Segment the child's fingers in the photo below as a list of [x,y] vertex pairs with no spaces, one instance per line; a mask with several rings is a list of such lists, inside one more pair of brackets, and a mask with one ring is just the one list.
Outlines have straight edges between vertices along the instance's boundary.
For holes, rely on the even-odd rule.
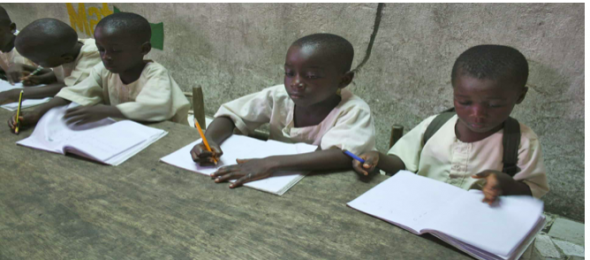
[[211,177],[214,178],[219,177],[228,173],[230,173],[238,170],[239,168],[239,166],[235,165],[231,165],[229,166],[225,166],[218,169],[218,170],[211,174]]
[[366,176],[368,175],[368,172],[363,169],[361,163],[359,161],[355,160],[353,160],[352,165],[354,170],[358,173],[362,174]]
[[251,160],[252,159],[236,159],[237,164],[242,164],[247,162]]

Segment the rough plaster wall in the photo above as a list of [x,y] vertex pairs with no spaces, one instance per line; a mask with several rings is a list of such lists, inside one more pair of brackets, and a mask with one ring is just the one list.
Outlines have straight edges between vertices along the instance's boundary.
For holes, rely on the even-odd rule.
[[[393,123],[403,124],[407,132],[424,118],[452,105],[450,71],[455,58],[470,46],[486,43],[504,44],[516,47],[528,58],[530,67],[529,83],[531,87],[524,102],[515,109],[513,116],[529,126],[539,135],[543,149],[545,162],[552,191],[544,198],[546,210],[582,221],[584,215],[584,4],[403,4],[389,3],[384,7],[382,22],[374,45],[372,57],[355,79],[355,84],[349,88],[370,103],[374,115],[377,131],[378,149],[386,151],[390,128]],[[211,116],[220,104],[271,85],[282,82],[282,67],[286,50],[291,42],[301,36],[316,32],[330,32],[344,36],[354,44],[356,54],[354,64],[358,64],[363,57],[372,30],[377,4],[115,4],[123,11],[132,11],[145,16],[151,22],[165,22],[165,51],[152,50],[148,57],[158,61],[166,66],[180,85],[188,92],[193,85],[203,86],[206,99],[206,113]],[[60,19],[70,24],[65,4],[3,4],[18,26],[22,27],[37,18],[50,17]],[[87,3],[87,7],[100,5]]]

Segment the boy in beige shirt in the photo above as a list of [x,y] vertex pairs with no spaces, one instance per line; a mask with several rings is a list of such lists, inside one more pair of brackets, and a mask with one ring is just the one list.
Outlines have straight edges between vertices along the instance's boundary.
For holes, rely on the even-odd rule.
[[222,167],[212,175],[216,182],[223,182],[233,179],[238,179],[235,183],[230,184],[230,188],[237,187],[244,183],[269,177],[279,170],[299,170],[303,171],[351,169],[350,158],[341,151],[346,149],[359,153],[375,149],[375,132],[373,122],[368,104],[344,88],[348,86],[354,77],[354,72],[350,70],[354,54],[352,44],[342,37],[331,34],[312,34],[299,39],[292,44],[286,53],[284,84],[274,86],[223,104],[216,114],[215,119],[207,129],[205,135],[214,153],[208,152],[202,144],[196,145],[191,152],[193,160],[202,164],[209,164],[212,158],[223,156],[220,146],[233,132],[235,128],[244,134],[250,133],[259,126],[269,122],[271,139],[292,143],[302,142],[319,146],[318,151],[297,155],[277,156],[248,160],[238,160],[236,165]]
[[454,106],[456,114],[447,121],[424,143],[424,135],[428,126],[436,116],[432,116],[426,119],[400,139],[389,151],[387,155],[375,151],[364,153],[360,157],[365,160],[364,164],[354,160],[353,168],[358,172],[366,175],[377,167],[392,174],[405,169],[413,172],[466,189],[481,188],[485,196],[484,201],[491,204],[501,195],[527,195],[539,198],[549,191],[538,136],[529,128],[520,122],[520,142],[518,149],[517,172],[513,177],[503,171],[503,136],[506,122],[515,105],[522,102],[527,92],[528,64],[524,56],[514,48],[497,45],[481,45],[470,48],[458,57],[452,69],[452,82],[454,93]]
[[[54,107],[66,105],[72,101],[82,106],[69,109],[64,116],[66,122],[80,125],[100,120],[107,117],[131,119],[137,121],[157,121],[170,120],[175,122],[186,123],[190,104],[179,87],[164,67],[158,63],[142,59],[151,49],[151,29],[147,20],[140,15],[122,12],[110,15],[102,19],[97,25],[94,34],[97,48],[101,56],[102,62],[94,67],[86,79],[72,87],[64,88],[56,95],[54,99],[20,118],[23,127],[34,125],[46,111]],[[8,121],[11,129],[15,129],[15,120],[14,116]]]
[[[100,57],[94,39],[78,39],[75,30],[68,25],[56,19],[47,18],[34,21],[23,29],[16,38],[15,43],[16,49],[24,56],[30,60],[46,68],[53,68],[53,72],[48,74],[53,80],[46,80],[44,75],[40,77],[35,76],[27,77],[22,84],[29,85],[50,84],[46,86],[31,88],[24,88],[23,99],[37,99],[55,96],[63,87],[72,86],[79,83],[88,77],[91,68],[100,63]],[[21,89],[14,89],[0,93],[0,101],[13,102],[17,101]]]

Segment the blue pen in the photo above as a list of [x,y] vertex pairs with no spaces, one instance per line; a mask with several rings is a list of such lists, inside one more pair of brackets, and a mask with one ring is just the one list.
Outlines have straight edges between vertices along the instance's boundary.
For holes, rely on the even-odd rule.
[[364,160],[363,159],[359,157],[347,150],[343,150],[344,153],[350,157],[357,160],[362,163],[363,163],[366,161]]

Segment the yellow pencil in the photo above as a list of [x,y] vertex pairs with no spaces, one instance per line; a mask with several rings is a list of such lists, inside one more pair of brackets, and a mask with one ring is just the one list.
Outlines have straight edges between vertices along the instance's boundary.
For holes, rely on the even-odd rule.
[[20,112],[22,104],[22,98],[24,90],[21,90],[19,96],[19,98],[16,117],[16,122],[15,133],[18,134],[19,132],[19,122]]
[[[202,139],[202,140],[208,151],[213,153],[213,152],[207,141],[200,125],[196,119],[195,122],[195,126],[197,129]],[[218,161],[217,160],[215,157],[215,154],[213,154],[212,158],[215,164],[217,164]]]

